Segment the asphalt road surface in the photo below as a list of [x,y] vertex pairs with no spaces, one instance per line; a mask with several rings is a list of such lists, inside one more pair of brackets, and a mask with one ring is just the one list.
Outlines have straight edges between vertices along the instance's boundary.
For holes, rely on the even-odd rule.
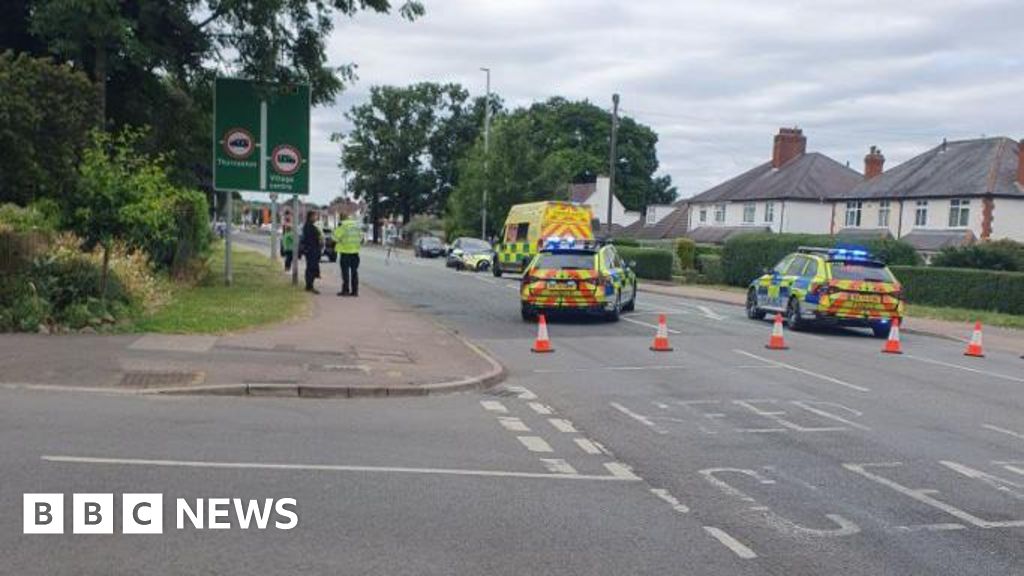
[[[555,354],[537,355],[529,351],[537,327],[520,321],[515,279],[448,270],[441,260],[415,260],[406,253],[386,265],[379,250],[364,250],[360,279],[483,345],[510,370],[506,383],[490,391],[420,399],[335,401],[216,398],[128,398],[60,392],[0,391],[0,497],[6,512],[0,520],[0,573],[7,574],[549,574],[869,575],[892,574],[1024,574],[1024,361],[1010,355],[964,358],[961,343],[905,334],[903,356],[882,355],[880,341],[857,329],[787,333],[788,351],[765,350],[771,323],[749,321],[740,308],[641,293],[637,311],[616,322],[554,318],[549,326]],[[24,492],[65,492],[85,493],[164,493],[164,535],[21,535],[21,501]],[[175,529],[174,499],[219,498],[296,498],[300,524],[291,530],[232,529]],[[668,315],[673,353],[656,354],[648,350],[660,312]]]

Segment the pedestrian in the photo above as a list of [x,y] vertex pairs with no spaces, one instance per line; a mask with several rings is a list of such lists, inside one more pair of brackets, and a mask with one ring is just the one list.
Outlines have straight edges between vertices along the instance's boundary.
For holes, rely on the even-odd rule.
[[386,248],[385,263],[388,264],[394,250],[396,262],[398,259],[397,245],[399,236],[397,228],[393,222],[388,222],[384,230],[384,240]]
[[341,215],[342,220],[334,231],[341,275],[341,289],[337,295],[344,296],[358,297],[358,269],[360,262],[359,252],[363,234],[361,227],[353,218]]
[[316,211],[308,211],[300,240],[300,253],[306,258],[305,281],[305,290],[316,294],[320,292],[314,288],[314,281],[321,276],[319,267],[322,248],[321,232],[315,224],[316,220]]
[[292,262],[293,264],[295,243],[294,233],[290,225],[284,225],[281,243],[281,254],[284,259],[284,270],[287,271],[291,270]]

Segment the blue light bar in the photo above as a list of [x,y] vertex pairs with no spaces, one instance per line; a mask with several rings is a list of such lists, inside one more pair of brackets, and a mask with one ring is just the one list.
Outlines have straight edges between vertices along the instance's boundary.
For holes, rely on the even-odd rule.
[[550,236],[545,239],[544,244],[544,250],[566,250],[573,249],[576,245],[576,239],[571,236],[560,237],[558,236]]

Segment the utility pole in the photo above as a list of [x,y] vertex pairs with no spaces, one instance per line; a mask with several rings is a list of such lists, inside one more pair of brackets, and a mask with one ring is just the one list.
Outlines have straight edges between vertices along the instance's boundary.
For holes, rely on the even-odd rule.
[[612,234],[612,218],[617,157],[616,150],[618,123],[619,94],[615,93],[612,97],[613,104],[609,162],[609,183],[606,234],[609,239]]
[[278,243],[277,239],[278,229],[278,210],[277,203],[278,195],[275,193],[270,193],[269,197],[271,201],[271,209],[270,220],[271,218],[270,253],[271,259],[276,262],[278,257],[278,252],[277,247]]
[[482,200],[481,227],[481,238],[486,241],[487,239],[487,215],[489,180],[489,136],[491,116],[491,106],[490,69],[483,66],[480,70],[486,72],[486,89],[484,130],[485,166],[485,179]]

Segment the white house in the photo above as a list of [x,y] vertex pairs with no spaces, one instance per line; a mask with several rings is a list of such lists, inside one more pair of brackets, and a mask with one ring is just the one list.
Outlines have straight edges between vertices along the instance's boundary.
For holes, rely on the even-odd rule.
[[876,230],[904,240],[927,254],[947,246],[964,244],[979,240],[1011,239],[1024,242],[1024,144],[1005,137],[995,137],[943,143],[888,171],[883,171],[884,157],[874,146],[865,158],[865,178],[856,186],[834,200],[830,231],[837,233],[852,230]]
[[863,180],[857,172],[823,154],[806,152],[806,138],[799,128],[782,128],[775,137],[771,160],[689,199],[688,235],[699,242],[721,242],[736,233],[758,230],[791,233],[830,233],[832,219],[833,199],[847,193]]
[[[575,184],[569,185],[569,197],[570,201],[590,206],[595,220],[602,225],[607,221],[609,189],[610,183],[608,177],[598,176],[595,183]],[[640,212],[627,211],[617,197],[612,198],[612,223],[614,227],[626,227],[638,221],[640,217]]]

